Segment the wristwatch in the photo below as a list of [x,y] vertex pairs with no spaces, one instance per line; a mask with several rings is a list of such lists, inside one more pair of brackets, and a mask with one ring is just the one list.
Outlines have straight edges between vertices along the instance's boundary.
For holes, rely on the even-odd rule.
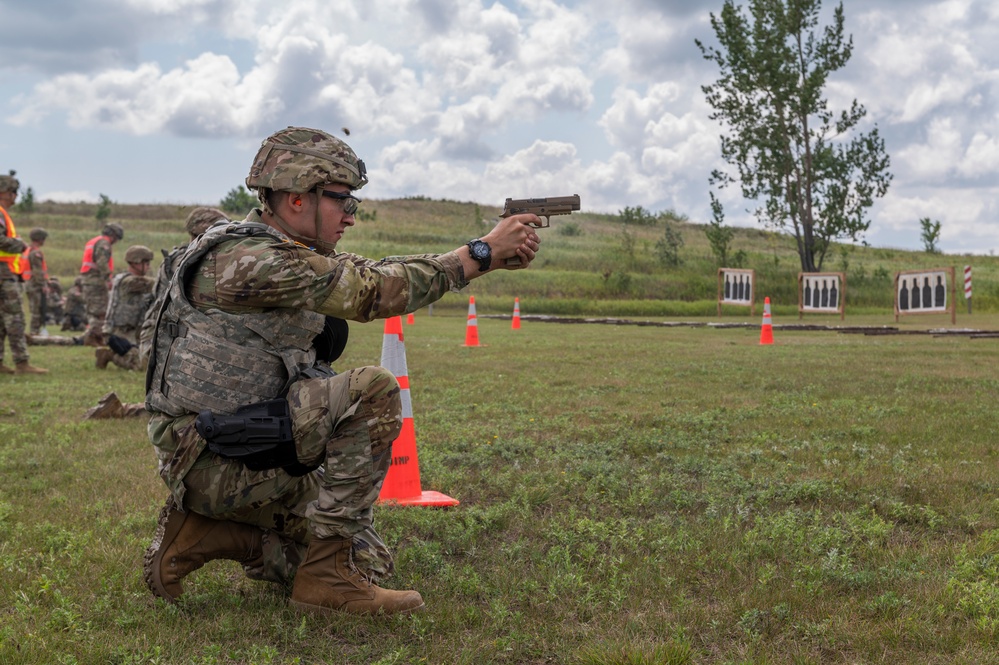
[[490,269],[492,260],[491,249],[489,244],[479,239],[474,239],[466,243],[469,248],[471,258],[479,262],[479,268],[481,272],[485,272]]

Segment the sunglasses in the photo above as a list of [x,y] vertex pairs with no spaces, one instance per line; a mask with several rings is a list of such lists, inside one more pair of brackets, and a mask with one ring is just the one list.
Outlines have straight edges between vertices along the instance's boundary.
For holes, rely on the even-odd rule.
[[352,215],[357,211],[358,205],[361,201],[360,199],[349,193],[323,190],[321,195],[331,198],[342,201],[342,207],[345,214]]

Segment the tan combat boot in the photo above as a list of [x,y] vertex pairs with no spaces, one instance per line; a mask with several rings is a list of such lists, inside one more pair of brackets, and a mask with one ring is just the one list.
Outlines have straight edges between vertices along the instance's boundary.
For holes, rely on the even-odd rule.
[[45,374],[49,373],[49,369],[38,368],[30,365],[28,361],[24,361],[16,363],[16,374]]
[[103,347],[95,349],[95,367],[98,369],[106,369],[108,363],[111,359],[113,352],[110,348],[105,348]]
[[92,419],[112,419],[125,417],[125,408],[114,391],[105,394],[99,401],[97,405],[88,409],[83,416],[83,420]]
[[184,592],[180,581],[187,575],[203,566],[208,561],[222,559],[233,560],[243,563],[257,561],[261,556],[261,539],[263,532],[262,528],[235,522],[211,519],[189,510],[180,513],[171,495],[159,516],[158,525],[152,542],[144,555],[144,578],[153,595],[172,603]]
[[0,374],[14,374],[16,373],[15,369],[9,367],[4,364],[0,360]]
[[420,594],[413,590],[400,591],[384,589],[372,583],[355,568],[350,560],[351,542],[345,539],[325,539],[313,538],[310,542],[305,559],[296,574],[290,602],[296,609],[313,613],[321,613],[336,610],[357,614],[386,614],[409,613],[424,608],[424,603]]

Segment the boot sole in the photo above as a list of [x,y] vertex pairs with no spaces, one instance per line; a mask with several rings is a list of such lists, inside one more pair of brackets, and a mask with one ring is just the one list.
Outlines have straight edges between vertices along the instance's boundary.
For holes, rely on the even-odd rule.
[[154,596],[171,603],[175,602],[176,598],[168,592],[162,582],[160,573],[163,553],[179,532],[186,519],[186,513],[180,513],[181,519],[168,520],[171,510],[175,510],[175,502],[172,494],[158,515],[157,528],[152,541],[144,555],[144,580],[147,586]]
[[320,616],[339,613],[358,614],[369,616],[385,616],[406,615],[425,610],[425,602],[413,607],[387,614],[379,612],[352,612],[347,609],[333,608],[309,604],[293,600],[289,600],[289,606],[298,611],[311,614],[316,616]]

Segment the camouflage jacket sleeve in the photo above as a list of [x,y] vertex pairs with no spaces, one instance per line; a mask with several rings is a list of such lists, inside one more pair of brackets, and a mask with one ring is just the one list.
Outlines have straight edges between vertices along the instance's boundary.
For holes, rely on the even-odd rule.
[[110,264],[112,256],[112,246],[104,237],[94,245],[93,254],[94,269],[102,278],[107,279],[111,274],[111,269]]
[[227,312],[258,311],[276,307],[303,308],[326,315],[362,322],[385,318],[417,310],[437,300],[449,291],[458,290],[466,285],[460,259],[455,252],[397,257],[375,260],[345,253],[326,257],[295,243],[259,236],[224,243],[206,255],[187,291],[192,303],[201,308],[217,307]]
[[111,334],[115,325],[115,317],[121,296],[121,285],[122,281],[127,275],[127,273],[120,273],[113,279],[106,310],[104,323],[101,332],[106,335]]
[[12,238],[6,236],[6,226],[1,217],[0,218],[0,227],[3,231],[0,235],[0,251],[7,253],[22,253],[26,247],[26,245],[21,239],[16,237]]
[[44,269],[44,256],[42,251],[38,249],[33,249],[28,255],[28,259],[31,272],[31,278],[29,283],[31,287],[42,291],[48,285],[48,276]]

